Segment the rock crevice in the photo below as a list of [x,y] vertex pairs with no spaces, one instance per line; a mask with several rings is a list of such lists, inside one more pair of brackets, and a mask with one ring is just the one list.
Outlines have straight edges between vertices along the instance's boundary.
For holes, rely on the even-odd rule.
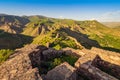
[[[23,48],[19,49],[16,50],[14,54],[9,57],[9,59],[0,66],[0,80],[119,80],[120,78],[119,72],[120,72],[120,65],[118,61],[120,58],[120,54],[116,54],[116,53],[111,54],[110,52],[97,49],[99,50],[96,51],[100,51],[95,53],[96,49],[92,50],[77,50],[69,49],[71,48],[61,50],[57,50],[43,46],[36,45],[30,44],[32,45],[28,45]],[[78,57],[79,59],[76,61],[74,66],[72,66],[66,62],[63,63],[57,66],[51,70],[46,73],[48,74],[41,74],[41,66],[44,61],[48,61],[57,57],[64,55],[64,54]],[[108,55],[109,53],[109,56],[105,56]],[[115,58],[116,56],[117,58],[117,59]],[[114,62],[115,64],[112,63]],[[104,55],[103,53],[104,51]]]

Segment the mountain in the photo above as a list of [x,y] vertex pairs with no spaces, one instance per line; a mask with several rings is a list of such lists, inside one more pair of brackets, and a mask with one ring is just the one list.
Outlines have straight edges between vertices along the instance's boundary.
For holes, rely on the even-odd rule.
[[[37,16],[39,15],[33,16],[23,16],[5,15],[0,15],[0,49],[5,49],[5,50],[2,54],[8,50],[6,49],[14,50],[17,48],[23,47],[24,45],[28,44],[32,44],[43,45],[49,47],[59,50],[63,48],[69,47],[75,49],[82,49],[87,48],[85,49],[90,49],[93,47],[95,47],[107,50],[118,52],[120,52],[120,44],[119,46],[120,40],[120,33],[118,27],[117,29],[108,27],[102,24],[95,20],[78,21],[69,19],[61,19],[51,18],[43,16]],[[9,54],[9,50],[8,52],[5,54]]]
[[36,15],[34,16],[20,16],[6,15],[2,15],[0,16],[0,20],[1,26],[0,24],[0,29],[5,30],[3,31],[16,34],[20,34],[28,36],[34,37],[32,43],[35,44],[40,44],[45,45],[56,48],[56,49],[60,49],[66,47],[71,47],[76,49],[89,48],[89,49],[94,46],[97,47],[114,51],[119,51],[120,47],[120,45],[117,43],[120,43],[120,33],[118,29],[116,29],[110,28],[102,24],[97,21],[93,20],[83,21],[77,21],[69,19],[59,19],[51,18],[43,16]]
[[2,14],[0,16],[0,80],[55,80],[108,80],[119,80],[120,78],[120,44],[119,46],[120,40],[120,34],[119,30],[120,30],[118,27],[114,28],[108,27],[105,25],[95,20],[78,21],[69,19],[59,19],[42,16],[37,15],[33,16],[18,16]]
[[[112,50],[119,51],[120,47],[117,43],[119,43],[120,38],[118,37],[120,36],[119,34],[120,32],[118,30],[110,28],[94,20],[92,21],[79,21],[64,19],[45,18],[43,18],[45,19],[40,19],[34,22],[31,22],[26,25],[27,26],[24,30],[22,34],[29,35],[29,36],[33,36],[35,37],[33,41],[33,43],[37,44],[41,44],[45,45],[49,42],[51,45],[49,46],[60,48],[67,47],[77,48],[74,44],[80,45],[79,46],[78,48],[82,48],[81,46],[88,48],[91,48],[93,46],[99,47],[101,46],[102,48]],[[56,42],[57,37],[57,43],[53,43]],[[71,44],[68,44],[69,43]]]
[[2,30],[0,30],[0,49],[15,49],[19,47],[21,47],[26,44],[32,42],[32,37],[23,35],[21,34],[14,34],[5,32]]
[[113,28],[120,27],[120,22],[103,22],[101,23],[109,27]]
[[6,15],[2,14],[0,16],[0,29],[2,29],[7,32],[12,33],[21,33],[22,32],[24,27],[25,27],[25,23],[26,24],[30,21],[27,19],[22,17],[10,15]]

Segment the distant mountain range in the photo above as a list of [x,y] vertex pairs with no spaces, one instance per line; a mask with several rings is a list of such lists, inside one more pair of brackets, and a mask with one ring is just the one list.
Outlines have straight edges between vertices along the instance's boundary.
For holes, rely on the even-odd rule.
[[120,27],[120,22],[103,22],[101,23],[109,27],[114,28]]
[[[43,16],[36,15],[34,16],[16,16],[12,15],[0,14],[0,30],[1,28],[0,35],[0,47],[1,49],[6,48],[16,48],[24,45],[31,42],[33,44],[49,45],[49,46],[54,48],[59,49],[66,47],[69,47],[77,49],[88,48],[90,48],[94,46],[115,51],[119,51],[120,47],[120,45],[117,43],[120,43],[120,33],[118,29],[116,29],[110,28],[102,24],[97,21],[93,20],[83,21],[78,21],[67,19],[59,19],[51,18]],[[24,37],[26,41],[21,40],[24,39],[18,36],[24,36]],[[15,44],[14,45],[14,46],[11,45]],[[2,38],[5,37],[7,38]],[[14,38],[13,36],[14,34]],[[29,39],[26,39],[27,38]],[[15,40],[12,40],[13,39]]]

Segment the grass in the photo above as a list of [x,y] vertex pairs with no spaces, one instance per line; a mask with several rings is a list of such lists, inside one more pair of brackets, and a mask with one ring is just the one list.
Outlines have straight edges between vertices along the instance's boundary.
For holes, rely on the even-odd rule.
[[104,35],[103,38],[98,39],[100,38],[98,37],[96,38],[99,42],[100,43],[103,45],[101,46],[108,47],[120,48],[120,45],[117,43],[120,43],[120,38],[115,37],[115,36],[110,35],[106,34],[108,35]]
[[7,60],[8,58],[14,51],[9,49],[1,49],[0,52],[0,64]]
[[63,48],[70,47],[76,49],[78,49],[79,48],[80,50],[80,46],[78,47],[78,46],[74,40],[70,38],[69,38],[67,34],[63,32],[59,32],[53,31],[55,32],[50,32],[39,36],[37,37],[33,40],[33,44],[38,44],[46,46],[48,42],[50,44],[49,47],[51,47],[55,49],[59,50]]
[[[118,32],[119,32],[118,30],[109,28],[102,24],[94,20],[82,21],[76,21],[68,19],[59,19],[45,18],[39,19],[41,18],[35,17],[37,18],[36,21],[33,21],[27,25],[29,27],[26,31],[27,34],[31,35],[36,34],[36,33],[38,29],[36,28],[40,26],[40,24],[43,24],[49,28],[47,29],[50,29],[50,31],[48,31],[48,35],[47,33],[44,33],[41,35],[38,34],[36,38],[34,39],[33,43],[37,44],[41,44],[46,46],[47,42],[48,43],[52,44],[49,46],[52,47],[58,50],[62,48],[69,47],[76,49],[78,49],[79,46],[76,43],[73,39],[69,39],[67,33],[66,35],[65,31],[61,30],[61,31],[58,29],[63,28],[68,28],[72,31],[78,32],[79,34],[79,32],[83,34],[91,36],[90,37],[90,39],[95,40],[102,46],[100,47],[106,47],[104,48],[108,47],[118,49],[120,49],[120,44],[119,46],[120,40],[119,36],[120,36]],[[55,38],[57,33],[59,34],[59,37],[57,38]],[[39,25],[35,27],[34,24],[38,24]],[[87,44],[89,45],[89,42],[84,44],[88,45]],[[71,35],[75,36],[77,35],[73,34]],[[34,18],[33,20],[36,18],[32,17]],[[112,33],[110,32],[113,31]],[[81,44],[80,42],[78,43]],[[70,32],[69,34],[71,34]],[[76,39],[75,37],[74,39]],[[78,40],[80,41],[80,39]],[[82,41],[84,42],[84,40]],[[84,46],[83,44],[82,46]],[[55,34],[52,34],[53,33]]]
[[[97,41],[98,41],[98,42],[101,46],[102,47],[108,48],[107,47],[111,48],[120,49],[120,43],[119,45],[120,41],[120,37],[115,36],[110,34],[104,34],[101,38],[99,35],[93,34],[91,36],[92,40],[93,39]],[[114,51],[114,50],[113,49],[113,51]]]

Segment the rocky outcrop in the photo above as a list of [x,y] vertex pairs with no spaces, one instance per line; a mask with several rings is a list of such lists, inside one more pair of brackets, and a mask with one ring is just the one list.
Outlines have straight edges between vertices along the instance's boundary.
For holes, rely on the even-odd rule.
[[39,75],[39,70],[38,72],[37,68],[33,68],[32,65],[32,63],[37,63],[37,59],[41,57],[38,56],[37,58],[36,56],[31,60],[29,56],[29,55],[34,53],[34,55],[38,55],[39,54],[40,56],[40,46],[32,45],[28,45],[30,46],[25,46],[27,47],[14,51],[17,52],[13,54],[15,55],[13,55],[4,63],[0,66],[0,80],[41,80],[41,77]]
[[92,60],[97,56],[94,54],[90,54],[92,55],[87,54],[81,57],[76,61],[75,66],[77,68],[79,68],[81,65],[82,64],[86,63],[90,61],[94,61]]
[[4,30],[5,32],[14,33],[18,34],[19,33],[23,32],[23,28],[25,28],[25,26],[29,21],[29,20],[23,17],[16,16],[10,15],[0,15],[0,29]]
[[75,57],[80,57],[86,54],[84,53],[80,50],[77,49],[77,50],[70,48],[63,48],[62,50],[64,51],[66,55],[77,56]]
[[79,72],[77,73],[86,79],[93,80],[119,80],[117,79],[116,78],[111,76],[97,68],[91,65],[91,62],[86,62],[88,63],[81,64],[77,71]]
[[52,59],[58,57],[59,57],[65,52],[61,50],[58,50],[60,51],[50,48],[48,49],[43,51],[43,54],[42,52],[44,60],[47,60]]
[[116,78],[120,79],[120,73],[119,75],[120,71],[120,66],[113,64],[112,64],[109,62],[102,60],[99,56],[95,56],[97,57],[92,61],[92,65],[100,69],[105,72],[106,72],[111,75],[116,77]]
[[[119,71],[120,73],[120,68],[119,64],[120,54],[103,50],[99,49],[96,50],[96,48],[91,50],[84,49],[82,50],[76,50],[68,48],[66,49],[61,50],[57,50],[50,48],[45,47],[45,46],[36,45],[30,44],[32,45],[28,45],[23,48],[19,49],[16,50],[14,54],[9,57],[9,59],[0,66],[0,80],[118,80],[120,79],[119,75],[120,77]],[[64,55],[68,55],[78,57],[80,58],[75,62],[75,66],[72,66],[66,62],[63,63],[57,66],[51,70],[44,74],[42,71],[44,72],[43,68],[44,70],[48,69],[44,67],[46,64],[43,65],[43,63],[55,58],[58,58]],[[47,64],[47,66],[51,66],[49,65]],[[114,65],[113,63],[114,61]]]
[[66,62],[64,62],[64,63],[56,67],[50,71],[49,71],[45,77],[46,77],[46,80],[77,80],[76,77],[76,73],[75,68],[70,65]]
[[120,67],[120,53],[109,51],[101,49],[94,47],[90,50],[86,49],[80,50],[84,53],[90,55],[94,54],[95,55],[99,55],[101,58],[102,59],[113,64],[119,65]]
[[[90,80],[118,80],[119,78],[119,76],[120,66],[116,64],[119,64],[118,60],[120,59],[120,54],[114,52],[102,50],[97,48],[93,48],[95,49],[89,50],[85,49],[81,51],[84,53],[86,53],[84,56],[80,57],[76,63],[75,64],[76,69],[77,67],[77,71],[79,75],[86,78]],[[115,57],[113,58],[111,60],[111,57]],[[114,61],[114,65],[113,63]],[[115,58],[116,57],[118,58]],[[81,74],[82,73],[84,74]]]
[[83,77],[84,79],[84,80],[88,79],[86,80],[118,80],[118,79],[112,76],[111,76],[108,74],[104,72],[98,68],[92,65],[92,61],[93,59],[92,58],[88,58],[86,57],[87,60],[84,59],[86,58],[82,58],[78,60],[75,64],[75,66],[77,69],[77,73],[78,75]]

